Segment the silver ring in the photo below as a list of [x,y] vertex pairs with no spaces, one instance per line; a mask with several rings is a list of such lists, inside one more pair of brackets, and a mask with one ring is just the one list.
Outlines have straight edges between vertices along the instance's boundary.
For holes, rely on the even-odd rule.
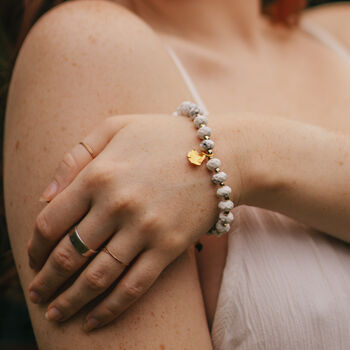
[[74,247],[79,254],[85,257],[89,257],[97,253],[97,251],[89,248],[87,246],[82,239],[79,234],[77,230],[77,226],[75,226],[73,231],[69,236],[71,242]]

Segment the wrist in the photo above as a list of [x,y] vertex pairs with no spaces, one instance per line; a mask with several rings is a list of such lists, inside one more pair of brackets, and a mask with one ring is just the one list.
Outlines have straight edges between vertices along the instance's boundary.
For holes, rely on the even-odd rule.
[[220,137],[218,148],[218,152],[225,152],[222,156],[226,168],[230,175],[229,177],[232,182],[233,196],[236,206],[240,205],[263,206],[263,200],[266,200],[269,192],[277,188],[278,180],[272,176],[268,170],[270,146],[268,140],[271,136],[270,123],[267,117],[247,113],[238,117],[231,115],[223,115],[219,117],[218,125],[221,129],[218,133]]

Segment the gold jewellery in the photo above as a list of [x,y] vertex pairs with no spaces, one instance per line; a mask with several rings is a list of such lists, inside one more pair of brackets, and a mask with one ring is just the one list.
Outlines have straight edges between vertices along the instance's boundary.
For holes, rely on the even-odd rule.
[[94,154],[93,150],[86,142],[82,141],[80,141],[79,144],[81,144],[88,152],[91,156],[93,158],[94,158]]

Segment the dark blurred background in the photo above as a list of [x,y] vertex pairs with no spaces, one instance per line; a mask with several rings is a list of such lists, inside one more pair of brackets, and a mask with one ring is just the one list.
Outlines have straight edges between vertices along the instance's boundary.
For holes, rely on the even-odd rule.
[[[37,349],[23,295],[19,283],[16,271],[14,266],[7,234],[3,198],[3,185],[0,189],[0,350],[33,350]],[[39,0],[35,1],[31,0],[0,0],[0,138],[1,142],[0,147],[0,174],[2,174],[2,145],[6,96],[12,68],[16,54],[31,24],[43,13],[56,4],[62,1],[56,0]],[[324,1],[320,0],[310,0],[309,7],[320,5],[324,3],[337,2],[333,0]],[[33,8],[23,17],[23,5]],[[2,183],[2,175],[0,175],[1,185]]]

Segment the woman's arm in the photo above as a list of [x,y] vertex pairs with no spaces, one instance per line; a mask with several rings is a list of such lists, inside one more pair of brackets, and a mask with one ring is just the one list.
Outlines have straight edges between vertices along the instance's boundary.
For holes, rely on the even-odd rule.
[[[350,243],[350,140],[348,135],[337,133],[321,127],[301,122],[282,118],[265,116],[257,116],[254,122],[252,117],[246,119],[247,123],[242,129],[246,134],[246,154],[241,167],[243,184],[240,203],[264,208],[279,212],[326,233],[346,241]],[[238,131],[233,118],[227,120],[229,132]],[[231,140],[232,148],[235,141]],[[233,147],[230,152],[235,153]]]
[[[171,349],[211,349],[210,337],[205,317],[205,312],[196,269],[196,262],[192,249],[182,255],[165,271],[146,295],[115,322],[91,334],[82,332],[84,318],[94,305],[88,306],[63,325],[47,321],[44,316],[48,304],[36,305],[29,302],[28,286],[35,274],[28,266],[27,243],[34,226],[36,217],[45,205],[38,201],[40,194],[49,181],[64,153],[110,115],[134,113],[139,111],[144,113],[172,111],[182,99],[190,98],[184,83],[167,53],[160,45],[156,36],[125,9],[105,1],[79,1],[65,3],[46,14],[30,32],[20,52],[12,78],[7,108],[5,133],[4,172],[6,214],[12,247],[39,347],[44,350],[67,349]],[[68,269],[69,258],[60,262]],[[116,263],[111,259],[109,269]],[[82,156],[90,157],[88,153],[82,152]]]

